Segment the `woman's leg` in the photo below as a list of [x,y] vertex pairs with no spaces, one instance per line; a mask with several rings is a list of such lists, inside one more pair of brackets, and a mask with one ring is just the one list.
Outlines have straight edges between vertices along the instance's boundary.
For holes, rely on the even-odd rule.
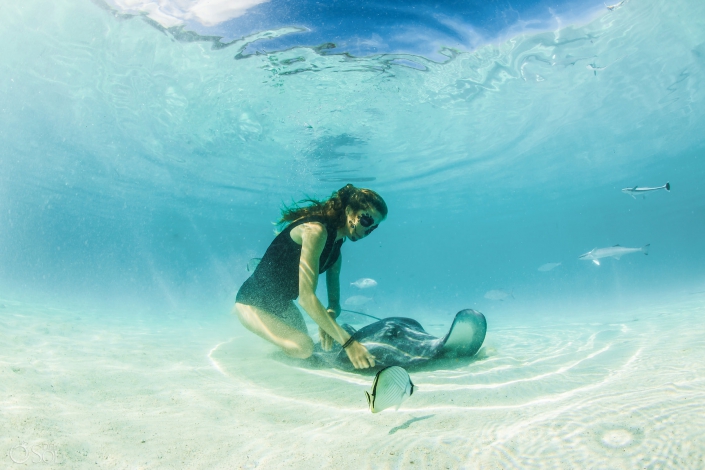
[[[278,346],[288,355],[297,358],[304,359],[310,357],[313,352],[313,342],[309,335],[300,329],[286,324],[276,316],[256,307],[236,302],[234,310],[242,324],[249,330],[268,341]],[[296,309],[296,312],[287,311],[285,317],[290,318],[301,317],[300,313],[292,302],[289,309]]]

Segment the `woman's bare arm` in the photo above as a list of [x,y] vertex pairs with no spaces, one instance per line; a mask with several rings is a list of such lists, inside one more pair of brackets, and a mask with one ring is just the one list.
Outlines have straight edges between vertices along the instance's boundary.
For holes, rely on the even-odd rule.
[[[340,255],[336,261],[326,272],[326,282],[328,297],[328,314],[337,319],[341,312],[340,299],[340,275],[342,260],[341,262],[342,255]],[[333,343],[332,339],[323,329],[319,327],[319,336],[323,350],[328,351],[332,349]]]
[[[327,239],[327,233],[322,224],[312,222],[301,225],[301,244],[302,248],[299,269],[299,303],[324,332],[341,344],[345,344],[350,337],[348,333],[338,325],[333,316],[329,314],[315,294],[318,280],[320,257]],[[354,367],[359,368],[374,367],[374,358],[360,342],[353,341],[345,350]]]
[[340,344],[344,344],[350,336],[347,332],[339,326],[323,306],[315,294],[318,281],[320,257],[326,242],[327,236],[326,230],[321,223],[307,223],[302,225],[301,237],[302,247],[299,269],[299,304],[323,330]]
[[340,299],[340,275],[342,263],[342,253],[336,261],[326,272],[326,282],[328,297],[328,310],[333,310],[336,318],[340,315],[341,310]]

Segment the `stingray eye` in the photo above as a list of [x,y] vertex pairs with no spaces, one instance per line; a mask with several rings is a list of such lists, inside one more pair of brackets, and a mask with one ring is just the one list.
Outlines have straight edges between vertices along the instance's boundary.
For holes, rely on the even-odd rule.
[[359,223],[364,227],[369,227],[374,224],[374,220],[369,214],[365,213],[359,217]]

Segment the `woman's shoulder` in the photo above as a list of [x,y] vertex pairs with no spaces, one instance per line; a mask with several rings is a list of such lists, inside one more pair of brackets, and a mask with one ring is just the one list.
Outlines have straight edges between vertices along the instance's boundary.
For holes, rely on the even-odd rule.
[[293,227],[301,225],[305,225],[308,227],[320,227],[328,231],[334,230],[331,223],[324,217],[315,215],[313,216],[309,216],[303,217],[291,222],[290,227],[294,228]]
[[327,234],[328,230],[326,226],[323,222],[319,221],[311,220],[313,221],[306,221],[301,224],[301,227],[310,234],[315,235]]
[[310,220],[310,218],[305,218],[292,222],[290,233],[291,238],[299,245],[303,244],[305,239],[314,244],[323,243],[327,241],[329,234],[329,230],[322,221],[314,220]]

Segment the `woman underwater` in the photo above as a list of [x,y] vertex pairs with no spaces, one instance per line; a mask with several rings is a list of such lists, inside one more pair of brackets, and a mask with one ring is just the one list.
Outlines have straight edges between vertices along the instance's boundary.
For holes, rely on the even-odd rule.
[[[327,201],[307,200],[309,205],[301,207],[296,205],[283,209],[280,224],[288,224],[269,246],[253,274],[243,284],[237,294],[235,310],[241,323],[252,332],[278,346],[287,354],[293,357],[304,359],[312,355],[314,346],[301,313],[293,302],[297,297],[300,305],[318,325],[322,349],[331,350],[333,339],[342,345],[355,368],[375,367],[375,357],[361,344],[354,340],[335,320],[340,314],[340,295],[341,245],[347,238],[355,242],[367,236],[385,220],[388,212],[386,203],[376,192],[349,184],[335,192]],[[327,310],[315,295],[319,274],[325,272],[329,303]]]

